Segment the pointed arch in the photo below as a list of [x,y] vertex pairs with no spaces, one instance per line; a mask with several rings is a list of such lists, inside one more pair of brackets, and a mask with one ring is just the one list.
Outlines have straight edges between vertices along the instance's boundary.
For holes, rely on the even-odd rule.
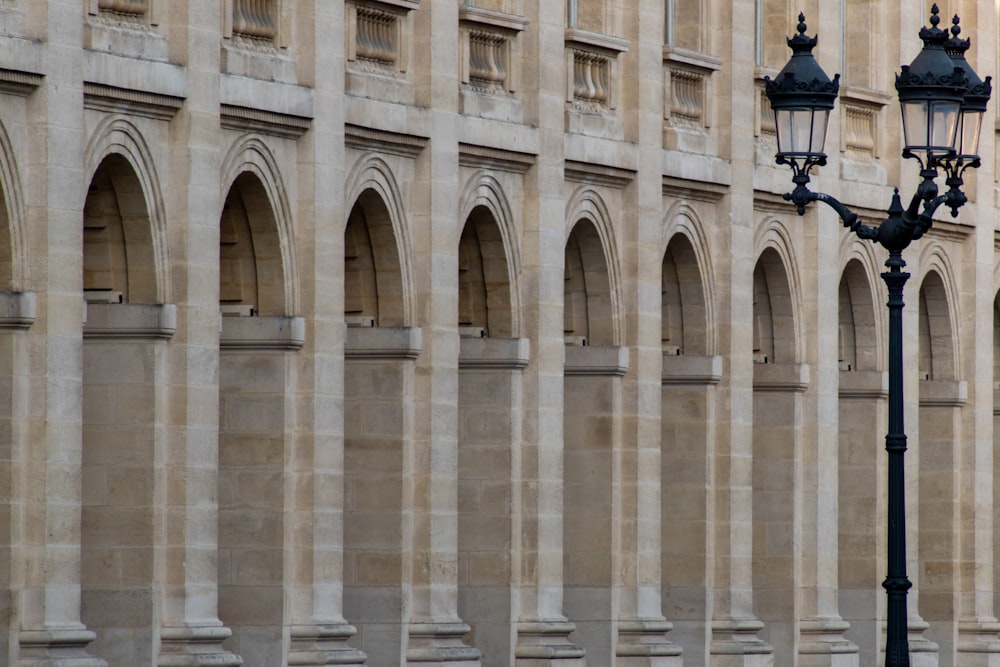
[[[170,289],[171,285],[165,203],[153,155],[140,130],[128,119],[118,116],[109,116],[102,121],[93,132],[84,150],[84,163],[87,175],[86,184],[92,185],[102,169],[108,168],[116,201],[122,221],[123,233],[128,252],[137,257],[129,269],[130,291],[133,278],[137,279],[136,302],[167,303],[171,300]],[[88,186],[88,191],[81,193],[81,211],[91,194]]]
[[[594,242],[600,247],[600,262],[605,266],[601,267],[592,262],[581,263],[582,278],[585,282],[588,275],[598,278],[596,270],[600,268],[604,269],[608,284],[606,289],[608,300],[606,307],[594,302],[598,307],[598,316],[588,315],[594,321],[606,321],[609,329],[606,335],[602,332],[596,340],[604,340],[601,344],[624,345],[625,337],[622,313],[623,307],[619,255],[608,207],[599,193],[583,185],[567,201],[566,236],[567,258],[571,257],[571,248],[575,242],[582,261],[584,252],[588,255],[587,259],[594,260],[597,249]],[[589,294],[588,303],[599,295]],[[586,247],[580,247],[582,235]],[[589,239],[590,234],[588,230],[592,230],[593,236]],[[587,223],[581,227],[580,222]]]
[[222,177],[221,192],[228,193],[239,192],[245,201],[252,198],[254,207],[263,214],[249,217],[253,234],[272,234],[277,246],[277,260],[281,263],[276,272],[281,284],[275,288],[277,294],[266,298],[273,304],[271,314],[293,315],[299,311],[298,288],[298,272],[295,259],[294,244],[295,237],[287,190],[281,175],[278,163],[271,150],[260,137],[248,135],[235,142],[222,162],[221,171]]

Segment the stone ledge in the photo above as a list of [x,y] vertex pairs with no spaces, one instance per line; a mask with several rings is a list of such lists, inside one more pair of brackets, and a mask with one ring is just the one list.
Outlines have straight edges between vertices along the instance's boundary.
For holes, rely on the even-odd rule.
[[946,380],[920,380],[919,385],[919,406],[924,407],[958,407],[963,405],[967,402],[968,394],[967,382],[963,380],[956,381]]
[[305,322],[303,317],[287,317],[283,316],[265,317],[222,317],[222,330],[220,336],[220,350],[299,350],[305,341]]
[[723,371],[722,357],[716,356],[672,355],[664,353],[662,357],[662,375],[661,384],[666,385],[713,385],[718,383],[721,379]]
[[528,365],[530,358],[530,341],[526,338],[484,338],[464,337],[460,339],[459,366],[460,370],[520,370]]
[[0,330],[26,330],[34,323],[36,316],[36,297],[34,292],[0,292]]
[[114,304],[88,303],[86,307],[86,319],[83,329],[83,337],[87,340],[165,340],[171,338],[176,330],[176,307],[172,304]]
[[881,371],[839,371],[839,398],[858,399],[884,398],[888,396],[888,373]]
[[794,392],[803,392],[808,388],[810,377],[809,367],[807,364],[792,363],[788,364],[754,364],[753,371],[753,391]]
[[422,349],[422,330],[418,327],[375,327],[365,328],[347,328],[345,342],[345,359],[414,359],[418,357]]
[[620,377],[625,375],[629,368],[629,348],[622,346],[566,346],[564,372],[565,376],[599,376]]

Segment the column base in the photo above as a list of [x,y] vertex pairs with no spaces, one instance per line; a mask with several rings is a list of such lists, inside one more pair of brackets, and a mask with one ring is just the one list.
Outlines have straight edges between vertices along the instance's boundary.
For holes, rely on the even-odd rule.
[[662,618],[647,619],[621,620],[618,625],[618,643],[616,649],[617,664],[623,667],[681,667],[683,663],[681,647],[667,639],[665,635],[673,628],[671,623]]
[[108,667],[104,660],[87,654],[86,647],[96,639],[96,633],[81,626],[74,628],[60,628],[40,630],[21,630],[18,635],[19,653],[17,667]]
[[964,666],[977,667],[1000,667],[1000,623],[994,618],[972,620],[964,620],[959,622],[957,651],[960,655],[958,662]]
[[[908,618],[908,643],[911,667],[939,667],[939,646],[925,637],[922,634],[931,626],[921,618]],[[884,654],[884,637],[883,639],[883,656]]]
[[165,627],[161,631],[161,647],[156,667],[240,667],[243,663],[242,658],[224,649],[221,644],[232,635],[231,630],[221,625],[206,626]]
[[460,622],[433,622],[421,623],[410,623],[408,630],[409,639],[406,654],[406,665],[418,664],[422,667],[447,664],[451,667],[480,667],[480,656],[479,650],[465,644],[462,639],[471,629],[468,625]]
[[346,641],[357,633],[356,628],[346,623],[338,624],[310,626],[293,626],[290,630],[291,643],[288,659],[288,667],[320,667],[328,665],[342,665],[359,666],[364,664],[367,658],[364,652],[348,645]]
[[857,667],[859,663],[859,647],[843,635],[849,629],[850,624],[839,618],[804,619],[799,622],[799,664],[803,667]]
[[569,639],[569,635],[576,629],[574,624],[564,619],[546,619],[533,621],[519,622],[517,626],[517,644],[515,650],[515,667],[551,667],[556,664],[560,667],[585,667],[585,652],[583,648],[575,645]]
[[773,649],[770,644],[760,639],[756,634],[764,628],[763,622],[753,618],[716,620],[712,622],[712,640],[710,645],[711,665],[719,667],[765,667],[773,664]]

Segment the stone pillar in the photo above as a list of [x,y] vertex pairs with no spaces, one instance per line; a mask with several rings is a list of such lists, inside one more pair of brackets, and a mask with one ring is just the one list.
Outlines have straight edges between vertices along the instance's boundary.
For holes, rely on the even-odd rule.
[[295,526],[290,524],[292,477],[286,469],[291,457],[292,439],[296,426],[296,378],[294,353],[304,342],[304,322],[301,317],[223,317],[220,339],[219,392],[219,548],[218,561],[219,617],[234,633],[226,645],[247,663],[269,667],[285,667],[288,649],[285,638],[287,585],[290,571]]
[[712,565],[712,544],[711,521],[716,409],[714,387],[722,377],[722,360],[719,356],[675,355],[662,354],[661,483],[661,585],[663,592],[663,610],[674,626],[670,636],[683,648],[685,661],[695,664],[708,664],[705,639],[710,635]]
[[885,575],[886,524],[884,502],[886,482],[884,436],[887,426],[885,403],[888,391],[888,375],[882,371],[840,371],[839,392],[839,513],[838,536],[839,563],[838,572],[839,605],[841,617],[851,626],[846,636],[859,646],[859,662],[864,665],[880,663],[884,644],[885,596],[881,583]]
[[165,466],[165,426],[167,419],[166,342],[176,330],[176,311],[172,305],[94,304],[87,305],[87,321],[84,331],[81,579],[83,620],[99,634],[91,650],[107,660],[110,667],[154,663],[163,613],[160,604],[165,565],[158,542],[164,528]]
[[18,616],[18,598],[13,592],[23,586],[23,576],[18,565],[21,561],[22,546],[19,542],[24,529],[21,518],[24,504],[29,494],[25,471],[28,443],[24,437],[24,423],[29,405],[26,384],[29,363],[25,333],[35,320],[36,298],[34,292],[0,292],[0,397],[4,397],[0,404],[0,497],[6,499],[0,506],[0,563],[4,564],[0,569],[0,655],[8,656],[16,654],[17,635],[12,623]]
[[455,315],[457,311],[457,249],[462,227],[455,188],[459,178],[458,135],[454,132],[459,94],[458,4],[449,0],[430,0],[413,14],[413,80],[416,103],[429,108],[427,129],[433,139],[416,159],[416,175],[407,204],[411,231],[415,305],[425,344],[414,379],[414,441],[415,451],[410,505],[413,516],[411,539],[411,612],[406,662],[436,665],[448,662],[460,667],[478,665],[479,653],[461,641],[469,629],[457,615],[457,407],[459,343]]
[[616,626],[620,618],[618,601],[614,590],[619,578],[621,552],[619,535],[621,516],[616,509],[620,504],[622,404],[621,379],[628,370],[628,348],[615,346],[567,346],[564,415],[564,526],[563,535],[564,591],[564,613],[577,625],[574,639],[585,649],[588,663],[614,665],[616,655]]
[[524,518],[521,513],[521,489],[516,478],[521,456],[521,371],[529,360],[528,338],[470,338],[462,337],[459,357],[458,556],[458,609],[460,617],[472,627],[467,642],[481,652],[483,667],[507,667],[513,662],[512,644],[517,618],[516,583],[521,577],[519,555]]
[[961,447],[955,445],[961,441],[960,415],[967,398],[967,384],[963,381],[925,379],[920,381],[919,404],[919,496],[909,501],[918,507],[917,538],[918,569],[911,577],[920,594],[920,614],[930,625],[931,632],[938,646],[938,665],[956,665],[959,607],[961,598],[959,564],[959,490]]
[[351,643],[365,652],[369,664],[400,664],[406,651],[411,604],[410,587],[412,562],[409,544],[413,526],[411,477],[414,463],[413,427],[414,423],[414,360],[421,352],[421,330],[414,328],[370,328],[348,328],[345,344],[344,411],[344,616],[359,631]]
[[172,186],[172,218],[181,224],[168,225],[174,301],[178,311],[178,329],[168,349],[168,381],[171,387],[166,465],[166,523],[163,544],[166,567],[159,667],[240,665],[241,659],[220,646],[232,633],[219,622],[217,609],[218,485],[218,391],[217,376],[219,352],[219,215],[224,200],[219,175],[220,52],[221,48],[219,4],[210,0],[192,0],[181,11],[169,13],[172,56],[185,59],[186,102],[173,121],[166,175]]
[[538,129],[538,153],[535,166],[525,174],[521,217],[523,224],[522,286],[525,335],[532,340],[532,360],[524,373],[524,442],[519,475],[526,523],[520,557],[522,573],[515,658],[517,667],[582,667],[583,650],[568,639],[575,627],[563,616],[563,488],[563,369],[564,349],[562,307],[564,276],[562,269],[566,239],[562,223],[565,219],[564,180],[565,66],[565,5],[541,0],[525,0],[521,11],[531,19],[522,35],[524,95],[535,103],[526,113]]
[[59,0],[27,8],[25,31],[46,42],[39,61],[61,64],[46,71],[43,84],[27,99],[22,169],[27,217],[35,223],[27,226],[26,255],[38,264],[31,277],[39,282],[38,318],[31,331],[27,354],[33,360],[24,389],[33,397],[23,436],[27,444],[24,477],[33,481],[25,495],[22,564],[27,568],[21,594],[17,660],[19,666],[98,667],[106,663],[87,654],[86,647],[95,637],[80,621],[80,523],[82,328],[82,227],[80,223],[81,184],[85,179],[81,165],[83,116],[82,55],[83,20],[78,2]]
[[775,664],[794,664],[796,653],[800,602],[797,590],[802,571],[801,547],[801,508],[798,503],[801,485],[799,449],[801,445],[802,394],[809,384],[809,366],[793,363],[761,363],[754,366],[754,419],[752,472],[753,486],[753,603],[755,614],[764,624],[762,636],[773,647]]

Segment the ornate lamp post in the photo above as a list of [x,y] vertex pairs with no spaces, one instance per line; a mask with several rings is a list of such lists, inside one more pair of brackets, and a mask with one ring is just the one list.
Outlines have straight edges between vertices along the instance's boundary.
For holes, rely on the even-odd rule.
[[[906,210],[896,189],[885,220],[875,228],[861,223],[859,216],[832,196],[808,190],[810,169],[827,164],[824,149],[829,119],[839,88],[839,74],[831,81],[811,55],[818,39],[807,37],[803,14],[799,14],[798,34],[787,41],[794,55],[775,79],[765,78],[765,90],[775,115],[778,151],[775,162],[791,166],[795,188],[784,196],[803,215],[807,204],[818,200],[832,207],[849,229],[859,237],[881,244],[890,254],[882,275],[888,290],[889,326],[889,365],[888,430],[885,444],[888,455],[888,510],[887,575],[883,583],[887,596],[886,667],[909,666],[906,596],[911,584],[906,574],[904,467],[906,436],[904,430],[902,340],[903,287],[908,278],[901,252],[913,241],[921,237],[932,225],[932,216],[942,204],[949,207],[954,218],[967,199],[962,190],[964,170],[979,167],[978,146],[982,117],[991,93],[990,76],[982,82],[963,57],[970,41],[959,39],[958,17],[953,18],[952,37],[941,27],[937,4],[931,9],[930,27],[921,28],[922,50],[909,66],[904,65],[895,80],[902,112],[904,143],[902,156],[919,161],[921,181]],[[945,171],[948,190],[941,195],[935,182],[939,169]]]

